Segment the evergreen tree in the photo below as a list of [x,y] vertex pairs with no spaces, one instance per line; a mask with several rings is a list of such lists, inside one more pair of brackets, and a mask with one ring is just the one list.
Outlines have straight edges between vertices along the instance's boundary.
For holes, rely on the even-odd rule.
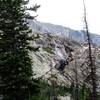
[[[31,98],[30,87],[32,83],[32,78],[33,74],[32,69],[32,62],[29,56],[30,42],[32,39],[32,37],[30,37],[29,33],[31,33],[31,31],[27,25],[27,19],[32,17],[28,15],[25,11],[25,9],[27,9],[25,5],[27,4],[29,0],[25,1],[26,0],[0,0],[0,95],[2,95],[4,100],[28,100]],[[36,8],[40,7],[36,5],[35,7],[28,9],[36,11]]]

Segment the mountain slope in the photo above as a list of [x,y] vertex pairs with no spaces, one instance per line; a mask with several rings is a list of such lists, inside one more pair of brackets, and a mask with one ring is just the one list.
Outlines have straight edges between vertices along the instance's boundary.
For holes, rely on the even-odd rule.
[[[67,77],[67,78],[61,73],[59,72],[65,70],[66,70],[65,73],[71,75],[69,76],[73,77],[73,81],[75,78],[74,79],[74,74],[75,74],[73,70],[75,67],[75,63],[77,60],[77,65],[79,72],[79,77],[80,81],[83,81],[84,76],[81,76],[81,71],[80,67],[84,62],[86,59],[86,53],[88,49],[87,45],[83,46],[76,42],[68,38],[52,34],[49,34],[36,32],[32,35],[37,36],[38,34],[39,38],[31,42],[31,45],[34,47],[39,47],[39,50],[36,52],[31,52],[30,55],[32,57],[33,61],[33,69],[36,75],[33,77],[38,78],[47,78],[51,77],[51,66],[53,69],[53,74],[57,75],[57,83],[62,83],[64,80],[66,84],[71,82],[68,80],[71,80],[70,77]],[[97,66],[99,66],[100,62],[100,48],[96,48],[96,50],[93,46],[92,51],[94,56],[95,55]],[[63,65],[63,69],[62,67]]]
[[[86,41],[86,35],[84,31],[81,31],[73,30],[69,28],[64,27],[60,25],[56,25],[48,23],[43,23],[38,21],[34,21],[30,20],[29,22],[30,26],[34,31],[38,31],[49,34],[55,34],[62,35],[69,38],[74,40],[78,42],[81,42],[82,43]],[[100,35],[92,34],[91,35],[91,39],[94,44],[100,45]]]
[[[84,32],[80,31],[71,30],[71,29],[57,25],[50,24],[46,23],[42,23],[38,22],[30,21],[30,25],[33,30],[33,34],[32,32],[33,37],[39,37],[35,39],[29,44],[33,46],[33,47],[40,48],[35,52],[30,52],[30,56],[31,56],[33,62],[33,66],[34,78],[42,79],[49,83],[51,85],[53,85],[52,81],[52,79],[55,84],[54,88],[55,87],[58,85],[71,86],[72,82],[76,82],[76,67],[74,66],[77,66],[77,73],[78,83],[81,85],[86,81],[89,70],[85,70],[86,66],[86,64],[85,62],[87,61],[86,56],[87,58],[88,47],[87,45],[83,45],[79,43],[80,41],[83,42],[86,40],[84,39],[85,35]],[[97,74],[99,78],[100,76],[100,49],[98,46],[94,46],[96,47],[95,49],[93,44],[92,47],[92,53],[95,57],[96,65],[98,69],[97,70]],[[93,39],[94,43],[99,44],[100,40],[99,41],[100,37],[99,35],[91,35],[92,39]],[[68,100],[66,96],[65,98],[61,98],[58,100]],[[99,81],[98,83],[98,89],[100,86]],[[71,95],[70,93],[68,97],[69,98],[70,98]]]

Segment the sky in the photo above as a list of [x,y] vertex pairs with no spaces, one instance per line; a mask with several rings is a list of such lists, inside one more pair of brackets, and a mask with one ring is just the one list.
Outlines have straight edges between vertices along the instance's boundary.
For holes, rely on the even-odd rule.
[[[49,23],[60,25],[67,26],[65,27],[69,27],[76,30],[82,30],[84,28],[83,15],[84,14],[83,9],[83,0],[30,0],[30,5],[32,5],[36,3],[41,5],[41,6],[37,11],[38,16],[37,19],[39,21]],[[89,27],[89,31],[93,33],[100,34],[100,0],[85,0],[86,7],[87,11],[87,19]]]

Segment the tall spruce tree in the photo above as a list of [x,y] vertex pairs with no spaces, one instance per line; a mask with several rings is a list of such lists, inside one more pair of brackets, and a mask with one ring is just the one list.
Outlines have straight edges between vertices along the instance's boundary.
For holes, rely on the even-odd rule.
[[[30,44],[30,40],[32,39],[29,34],[31,31],[27,25],[27,18],[31,18],[25,11],[25,9],[28,9],[24,6],[28,3],[29,0],[25,1],[26,0],[0,0],[0,96],[1,94],[3,96],[3,100],[30,100],[31,96],[30,95],[31,79],[33,74],[32,69],[32,63],[28,53],[29,53]],[[29,9],[35,10],[39,7],[35,7],[33,9],[31,8]]]

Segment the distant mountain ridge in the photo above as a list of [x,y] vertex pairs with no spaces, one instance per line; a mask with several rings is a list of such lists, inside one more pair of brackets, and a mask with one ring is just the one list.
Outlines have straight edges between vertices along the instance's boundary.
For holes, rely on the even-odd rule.
[[[56,25],[48,23],[45,23],[33,20],[34,21],[30,20],[29,22],[30,26],[33,30],[34,31],[38,31],[44,33],[51,34],[55,34],[62,35],[76,41],[82,43],[86,41],[86,35],[84,31],[81,30],[77,31],[79,30],[74,30],[60,25]],[[100,35],[95,34],[91,34],[91,39],[94,44],[100,45]]]

